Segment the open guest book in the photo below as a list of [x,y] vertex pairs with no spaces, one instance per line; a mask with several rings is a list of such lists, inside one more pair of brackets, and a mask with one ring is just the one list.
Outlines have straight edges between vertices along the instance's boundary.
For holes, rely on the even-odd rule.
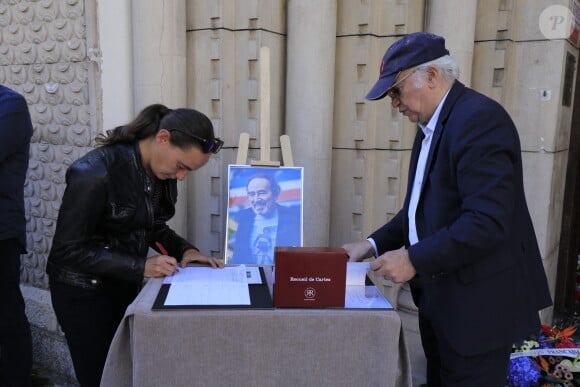
[[[197,266],[182,268],[173,276],[165,278],[151,310],[207,309],[270,309],[274,307],[272,298],[263,267],[241,265],[237,266],[228,266],[222,269],[214,269],[209,267]],[[368,277],[366,273],[369,269],[369,263],[354,263],[348,262],[347,268],[344,309],[394,309],[390,303]]]
[[262,267],[240,265],[238,266],[229,266],[222,269],[217,269],[197,266],[182,268],[173,276],[165,278],[152,308],[154,310],[179,309],[208,309],[273,308],[272,300]]

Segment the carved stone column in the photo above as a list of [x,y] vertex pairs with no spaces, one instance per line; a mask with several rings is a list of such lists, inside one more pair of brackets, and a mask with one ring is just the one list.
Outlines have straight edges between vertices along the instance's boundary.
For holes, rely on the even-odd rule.
[[460,81],[468,86],[471,84],[471,77],[474,47],[476,18],[477,10],[477,0],[426,0],[426,31],[445,37],[447,47],[452,55],[457,61],[461,70]]
[[100,69],[101,82],[100,86],[101,94],[96,97],[101,100],[102,108],[102,129],[105,131],[132,120],[134,113],[133,78],[133,54],[131,0],[116,0],[97,4],[98,39],[94,47],[88,48],[88,57],[99,65]]
[[335,0],[290,0],[287,4],[287,57],[286,106],[286,132],[290,136],[295,165],[304,167],[304,246],[320,245],[325,246],[329,241],[329,225],[333,119],[337,4]]

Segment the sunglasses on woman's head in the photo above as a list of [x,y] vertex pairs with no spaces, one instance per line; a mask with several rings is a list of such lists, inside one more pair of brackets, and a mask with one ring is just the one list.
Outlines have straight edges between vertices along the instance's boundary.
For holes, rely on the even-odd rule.
[[205,139],[196,135],[189,133],[179,129],[166,129],[170,132],[176,131],[186,135],[196,140],[201,143],[202,147],[202,151],[207,154],[207,153],[211,153],[215,154],[219,152],[225,142],[219,138],[215,138],[211,140]]

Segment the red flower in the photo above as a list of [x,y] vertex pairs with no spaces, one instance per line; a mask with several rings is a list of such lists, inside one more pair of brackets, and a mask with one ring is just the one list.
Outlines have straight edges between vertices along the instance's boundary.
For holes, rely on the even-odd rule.
[[551,327],[545,324],[541,324],[541,330],[544,335],[549,336],[556,336],[557,328],[555,327]]
[[554,347],[557,348],[574,348],[577,346],[576,345],[573,341],[566,337],[567,338],[560,338],[558,342],[556,343]]

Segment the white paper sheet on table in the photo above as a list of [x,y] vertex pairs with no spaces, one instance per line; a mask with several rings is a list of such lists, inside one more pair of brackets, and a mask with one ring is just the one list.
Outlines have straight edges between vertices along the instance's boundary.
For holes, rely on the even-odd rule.
[[392,306],[376,286],[372,285],[368,286],[365,285],[367,272],[370,270],[370,262],[362,262],[358,263],[354,262],[348,262],[347,265],[346,286],[345,297],[345,308],[376,309],[392,309]]
[[251,305],[248,284],[248,279],[247,268],[243,265],[239,266],[226,267],[222,269],[215,269],[208,267],[192,267],[180,268],[178,272],[172,276],[164,278],[164,283],[171,283],[165,300],[164,305]]
[[366,277],[367,273],[370,269],[370,262],[347,262],[346,284],[347,286],[352,285],[365,285]]
[[[263,284],[259,268],[258,266],[245,266],[245,268],[248,284]],[[245,265],[240,265],[243,266]]]

